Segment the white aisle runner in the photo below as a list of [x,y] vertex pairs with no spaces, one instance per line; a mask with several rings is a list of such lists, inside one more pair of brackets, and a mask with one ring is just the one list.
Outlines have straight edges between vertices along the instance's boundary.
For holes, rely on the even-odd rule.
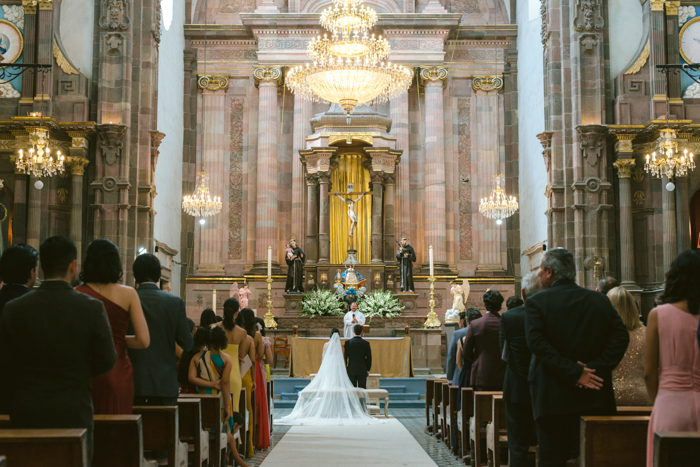
[[398,420],[391,418],[388,423],[372,425],[350,426],[294,426],[290,428],[262,463],[261,467],[329,466],[336,467],[353,466],[415,466],[426,467],[437,466],[409,432]]

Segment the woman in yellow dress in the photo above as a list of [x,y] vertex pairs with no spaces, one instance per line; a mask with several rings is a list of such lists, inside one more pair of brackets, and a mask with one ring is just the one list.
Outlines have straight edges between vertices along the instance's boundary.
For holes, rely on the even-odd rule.
[[224,303],[224,317],[223,322],[216,324],[223,328],[226,333],[228,344],[224,352],[231,357],[232,361],[235,363],[231,371],[230,382],[231,396],[233,400],[234,411],[238,412],[242,383],[242,377],[240,373],[239,358],[239,351],[241,343],[246,339],[247,334],[245,329],[235,324],[239,313],[239,302],[234,298],[229,298]]
[[[254,454],[254,412],[252,404],[252,397],[255,387],[254,378],[256,367],[255,363],[256,359],[256,352],[254,340],[255,330],[254,312],[248,308],[244,308],[238,316],[237,324],[245,327],[247,335],[244,341],[240,344],[239,351],[239,360],[242,366],[250,366],[242,376],[242,383],[246,390],[246,406],[250,415],[249,420],[248,442],[247,458],[252,458]],[[246,314],[250,315],[254,319],[246,319]]]

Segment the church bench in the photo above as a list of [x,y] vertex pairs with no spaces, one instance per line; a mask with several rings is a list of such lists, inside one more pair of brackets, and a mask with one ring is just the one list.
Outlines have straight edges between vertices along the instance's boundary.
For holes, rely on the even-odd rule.
[[0,415],[0,429],[6,429],[11,428],[9,415]]
[[184,456],[185,467],[187,460],[187,449],[185,445],[182,453],[179,438],[178,406],[133,406],[133,413],[142,415],[143,443],[144,450],[149,451],[167,451],[167,467],[180,467]]
[[492,395],[502,395],[502,391],[475,391],[473,396],[474,404],[473,415],[470,421],[469,430],[469,434],[471,457],[471,466],[478,467],[487,462],[485,449],[486,435],[486,423],[491,422],[492,414]]
[[270,434],[272,434],[273,430],[273,423],[274,401],[274,381],[273,380],[266,382],[266,386],[267,392],[266,390],[268,406],[269,423],[268,423]]
[[653,406],[617,406],[617,416],[650,416],[653,408]]
[[458,436],[460,444],[460,457],[463,461],[468,457],[470,457],[470,452],[469,433],[470,421],[473,414],[474,405],[473,398],[473,388],[461,388],[461,399],[460,410],[457,415],[458,421]]
[[[209,465],[213,467],[225,467],[225,457],[227,446],[225,437],[222,438],[222,424],[221,419],[222,403],[220,395],[194,394],[180,394],[178,400],[183,399],[191,399],[200,400],[201,406],[201,426],[209,435]],[[241,401],[245,405],[245,388],[242,388],[241,395]],[[242,427],[240,431],[242,437],[246,427]]]
[[456,410],[458,403],[459,391],[459,387],[455,386],[450,383],[443,385],[443,399],[445,402],[445,432],[446,444],[450,449],[454,449],[452,436],[457,422],[457,410]]
[[438,437],[442,434],[440,432],[441,424],[441,415],[440,409],[442,397],[442,384],[447,381],[444,379],[436,379],[432,381],[434,385],[432,393],[433,418],[433,430],[432,432],[433,436]]
[[192,450],[193,467],[199,467],[208,464],[209,456],[209,439],[208,434],[202,430],[201,415],[201,399],[192,399],[194,398],[182,399],[177,399],[178,411],[179,433],[179,440],[188,445],[188,451],[191,446]]
[[48,466],[55,467],[88,467],[87,450],[87,431],[83,429],[1,429],[0,434],[0,455],[5,456],[8,467],[44,467]]
[[504,448],[507,449],[507,436],[506,423],[505,402],[502,395],[492,395],[492,414],[491,421],[487,426],[487,458],[490,466],[497,467],[501,467],[501,452]]
[[426,404],[425,408],[426,424],[426,429],[429,433],[433,431],[433,424],[431,420],[431,411],[433,399],[434,380],[426,379]]
[[582,416],[580,423],[580,466],[600,466],[633,467],[646,465],[646,441],[648,425],[650,417],[646,416]]
[[384,417],[388,419],[388,408],[390,399],[388,391],[383,389],[367,389],[368,396],[369,400],[373,402],[376,400],[377,405],[378,409],[381,405],[381,399],[383,398],[385,403],[384,412]]
[[700,452],[700,433],[694,432],[656,432],[654,435],[654,452],[653,467],[686,467],[697,466]]
[[0,456],[0,467],[7,467],[6,458],[5,456]]
[[92,465],[102,467],[141,467],[143,456],[143,444],[141,415],[94,415],[94,437],[93,460]]

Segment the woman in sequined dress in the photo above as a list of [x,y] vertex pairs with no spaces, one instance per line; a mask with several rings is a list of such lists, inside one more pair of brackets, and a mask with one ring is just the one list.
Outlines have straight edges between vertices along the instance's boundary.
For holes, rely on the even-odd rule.
[[646,390],[644,377],[645,343],[646,329],[640,321],[637,307],[633,297],[624,287],[616,287],[609,291],[607,295],[626,327],[630,335],[630,341],[624,357],[619,365],[613,372],[613,384],[617,406],[651,406],[651,401]]

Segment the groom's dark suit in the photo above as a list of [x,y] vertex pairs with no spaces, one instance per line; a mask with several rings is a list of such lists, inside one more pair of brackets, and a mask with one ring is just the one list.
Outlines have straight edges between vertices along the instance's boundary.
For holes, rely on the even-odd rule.
[[369,343],[357,335],[344,343],[345,354],[345,360],[349,378],[354,386],[366,389],[366,380],[372,365],[371,348]]

